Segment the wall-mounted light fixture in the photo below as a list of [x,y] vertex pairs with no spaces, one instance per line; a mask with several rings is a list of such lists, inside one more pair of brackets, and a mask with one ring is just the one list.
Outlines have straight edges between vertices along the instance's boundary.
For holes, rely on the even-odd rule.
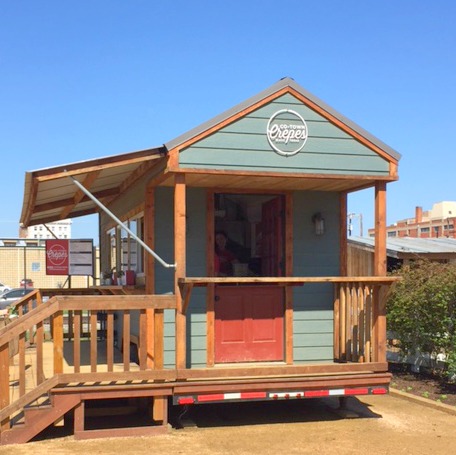
[[315,230],[315,234],[320,236],[324,234],[325,226],[325,221],[320,212],[316,212],[312,217],[312,222],[314,225]]

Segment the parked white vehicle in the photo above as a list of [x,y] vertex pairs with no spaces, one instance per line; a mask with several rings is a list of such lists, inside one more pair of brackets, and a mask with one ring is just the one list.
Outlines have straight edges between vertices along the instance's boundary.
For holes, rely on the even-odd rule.
[[0,283],[0,295],[7,291],[11,289],[11,287],[2,283]]

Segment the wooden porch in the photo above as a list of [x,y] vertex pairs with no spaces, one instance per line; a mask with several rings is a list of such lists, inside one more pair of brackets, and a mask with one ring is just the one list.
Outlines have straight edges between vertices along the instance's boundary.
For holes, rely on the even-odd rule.
[[[183,305],[181,311],[177,307],[175,295],[141,295],[124,289],[120,295],[105,295],[98,289],[37,290],[23,298],[17,306],[19,315],[0,331],[0,395],[1,443],[27,442],[45,428],[69,415],[76,438],[103,437],[107,431],[85,429],[85,405],[92,400],[134,398],[146,403],[145,415],[150,415],[150,426],[110,429],[110,435],[153,434],[166,430],[168,398],[201,393],[252,392],[259,390],[287,390],[298,387],[304,390],[317,390],[323,388],[389,386],[386,358],[385,292],[394,279],[386,277],[205,278],[181,278],[179,285]],[[196,286],[210,286],[222,282],[229,284],[233,279],[240,285],[248,283],[266,283],[286,287],[329,282],[334,288],[334,363],[297,363],[287,357],[284,363],[227,365],[211,365],[209,361],[206,368],[188,368],[186,359],[178,357],[186,352],[187,334],[181,332],[182,325],[176,323],[176,365],[168,369],[164,367],[163,312],[169,310],[184,320],[191,301],[191,289]],[[285,317],[286,352],[292,352],[292,308],[288,304]],[[139,333],[132,333],[132,317],[138,318]],[[131,346],[137,347],[137,356],[131,357]],[[211,316],[209,307],[207,319],[210,334]],[[207,350],[213,345],[209,335]],[[115,333],[115,325],[121,328],[121,333]]]

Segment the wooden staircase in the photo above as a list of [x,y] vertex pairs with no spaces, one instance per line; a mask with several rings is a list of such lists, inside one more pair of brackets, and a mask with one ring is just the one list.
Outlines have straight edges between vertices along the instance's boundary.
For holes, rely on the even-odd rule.
[[[0,329],[0,445],[29,442],[47,428],[64,419],[66,423],[72,422],[75,438],[82,439],[111,436],[146,435],[161,433],[167,430],[167,399],[173,391],[164,382],[175,377],[175,371],[157,368],[156,362],[148,361],[146,349],[146,312],[151,310],[158,313],[175,308],[176,300],[174,295],[79,295],[53,295],[44,303],[40,291],[36,290],[26,296],[17,304],[18,316]],[[107,429],[91,429],[86,426],[91,409],[87,409],[86,404],[106,400],[115,403],[127,398],[145,402],[151,409],[144,409],[144,415],[149,419],[144,426]],[[134,311],[139,322],[139,333],[132,335],[130,321]],[[133,364],[130,358],[130,343],[138,345],[139,357]],[[114,320],[121,321],[122,333],[115,338]],[[104,330],[100,333],[100,320],[104,320]],[[121,353],[114,346],[121,340]]]
[[75,408],[81,402],[77,395],[68,395],[64,396],[51,394],[50,399],[50,403],[36,406],[31,406],[24,408],[23,415],[23,421],[19,423],[14,424],[11,429],[2,432],[1,437],[1,445],[11,444],[26,443],[48,427],[61,419],[68,412]]

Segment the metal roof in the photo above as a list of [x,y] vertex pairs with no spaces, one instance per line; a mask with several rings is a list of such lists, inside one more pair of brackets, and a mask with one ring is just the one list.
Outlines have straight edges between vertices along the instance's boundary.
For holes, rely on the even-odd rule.
[[24,227],[92,214],[98,212],[98,206],[80,191],[70,177],[74,178],[81,183],[105,205],[115,198],[138,178],[142,176],[144,172],[155,164],[157,159],[164,157],[166,151],[161,147],[101,158],[68,164],[55,167],[26,172],[23,204],[20,222]]
[[[388,237],[386,243],[387,255],[391,257],[400,258],[406,256],[447,255],[456,255],[456,239],[452,238],[445,238],[443,237],[437,238]],[[371,237],[363,237],[353,236],[348,239],[349,243],[372,250],[375,248],[375,238]]]

